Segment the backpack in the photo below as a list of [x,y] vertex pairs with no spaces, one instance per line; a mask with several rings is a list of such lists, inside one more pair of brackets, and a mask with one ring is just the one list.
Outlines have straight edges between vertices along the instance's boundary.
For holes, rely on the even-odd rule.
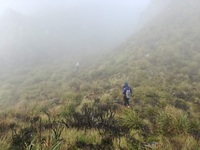
[[131,96],[131,92],[130,88],[126,90],[126,98],[130,98]]

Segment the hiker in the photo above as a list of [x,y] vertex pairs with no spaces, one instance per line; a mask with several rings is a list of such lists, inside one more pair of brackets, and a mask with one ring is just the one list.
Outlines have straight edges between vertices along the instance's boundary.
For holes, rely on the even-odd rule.
[[77,73],[79,70],[79,66],[80,66],[78,62],[76,64],[76,69]]
[[122,92],[124,96],[123,95],[124,101],[124,105],[130,107],[129,102],[130,96],[131,98],[132,91],[131,86],[130,88],[127,82],[124,83],[126,84],[124,84]]

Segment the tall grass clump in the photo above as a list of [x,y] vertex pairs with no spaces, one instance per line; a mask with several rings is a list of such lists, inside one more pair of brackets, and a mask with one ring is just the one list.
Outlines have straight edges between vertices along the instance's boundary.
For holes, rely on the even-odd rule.
[[157,119],[156,121],[161,132],[162,133],[166,135],[168,134],[168,135],[185,134],[189,133],[192,130],[191,121],[189,118],[188,114],[182,111],[183,110],[176,109],[176,108],[171,106],[167,106],[164,111],[161,111],[157,117]]

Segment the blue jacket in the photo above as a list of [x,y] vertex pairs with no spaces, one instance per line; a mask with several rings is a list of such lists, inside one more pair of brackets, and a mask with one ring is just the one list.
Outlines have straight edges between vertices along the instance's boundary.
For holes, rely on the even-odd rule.
[[132,89],[127,85],[129,84],[125,84],[123,87],[122,93],[125,95],[126,95],[126,91],[129,90],[130,90],[132,94]]

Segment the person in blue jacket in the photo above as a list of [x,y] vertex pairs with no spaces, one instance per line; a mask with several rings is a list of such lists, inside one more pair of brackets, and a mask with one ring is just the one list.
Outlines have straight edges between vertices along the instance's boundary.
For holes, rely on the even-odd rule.
[[132,92],[131,86],[130,88],[127,82],[125,82],[125,83],[122,90],[124,102],[124,105],[130,107],[129,102]]

